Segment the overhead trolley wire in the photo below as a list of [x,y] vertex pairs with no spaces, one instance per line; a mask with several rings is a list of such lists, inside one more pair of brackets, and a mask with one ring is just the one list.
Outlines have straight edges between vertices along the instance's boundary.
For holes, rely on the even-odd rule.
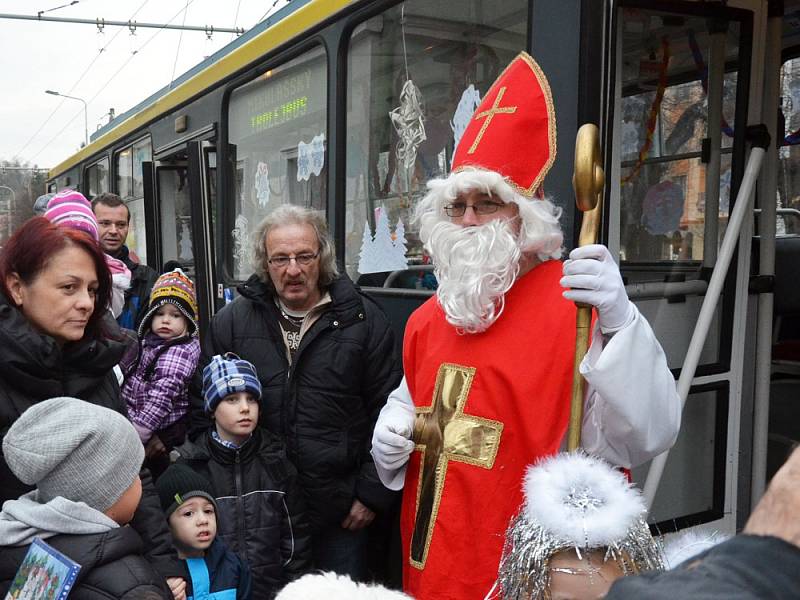
[[[136,54],[131,54],[118,70],[110,77],[88,102],[90,103],[96,99],[108,86],[125,68],[154,38],[165,30],[164,26],[147,39],[139,48]],[[56,135],[53,136],[30,160],[31,162],[65,131],[82,113],[82,111],[75,114]],[[180,14],[190,6],[196,0],[188,0],[186,6],[178,11],[166,24],[167,25],[177,18]]]
[[[78,79],[69,89],[66,94],[71,95],[75,89],[89,72],[102,53],[111,45],[116,38],[123,30],[119,28],[109,41],[98,52]],[[22,153],[39,134],[50,121],[66,100],[62,99],[55,108],[36,131],[16,154],[15,156],[21,156]],[[144,0],[142,4],[136,10],[131,17],[132,20],[144,7],[150,0]],[[71,123],[81,114],[80,112],[68,122]]]
[[[183,30],[181,30],[175,55],[175,58],[169,84],[169,89],[171,89],[174,82],[175,71],[177,66],[178,58],[183,36]],[[185,26],[186,17],[188,13],[188,7],[189,3],[188,0],[183,12],[183,23]]]
[[169,23],[156,23],[128,21],[118,21],[108,20],[101,18],[92,19],[49,17],[20,14],[0,13],[0,19],[23,20],[80,24],[110,26],[129,28],[178,29],[205,32],[212,28],[217,32],[243,34],[244,28],[233,29],[221,27],[215,27],[207,24],[203,26],[187,25],[172,25]]
[[[272,5],[257,22],[256,24],[261,23],[275,8],[277,4],[280,0],[274,0],[274,1]],[[288,3],[291,0],[287,0],[287,5]]]
[[[235,30],[238,22],[238,20],[239,12],[241,4],[241,0],[238,0],[235,15],[233,26]],[[236,34],[232,34],[231,40],[233,40]]]

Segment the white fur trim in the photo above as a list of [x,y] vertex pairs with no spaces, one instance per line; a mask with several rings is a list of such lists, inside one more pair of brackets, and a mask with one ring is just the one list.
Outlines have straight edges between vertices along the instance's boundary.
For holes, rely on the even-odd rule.
[[664,544],[665,566],[669,569],[673,569],[682,563],[702,553],[731,537],[716,531],[712,532],[691,530],[686,530],[669,537]]
[[378,585],[368,585],[354,582],[345,575],[338,575],[333,572],[324,572],[322,573],[310,573],[290,583],[280,591],[274,600],[412,600],[410,597],[400,592],[393,591]]
[[[574,453],[563,453],[544,459],[534,466],[529,467],[524,479],[523,486],[526,498],[525,507],[526,516],[532,522],[539,524],[565,545],[593,548],[612,545],[625,537],[637,520],[646,518],[646,506],[640,492],[629,483],[624,474],[600,459],[578,452]],[[575,497],[589,500],[588,504],[574,501]]]

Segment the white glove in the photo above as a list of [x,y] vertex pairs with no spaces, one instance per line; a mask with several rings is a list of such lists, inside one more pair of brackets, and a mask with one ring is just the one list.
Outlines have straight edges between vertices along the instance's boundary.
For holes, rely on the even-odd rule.
[[633,322],[635,315],[635,309],[627,296],[619,269],[605,245],[596,244],[576,248],[570,252],[569,258],[563,265],[563,276],[560,282],[561,286],[569,289],[564,291],[563,295],[566,299],[595,306],[597,310],[598,319],[602,332],[606,334],[616,332]]
[[397,471],[405,465],[416,444],[411,440],[416,415],[414,405],[404,376],[397,389],[390,393],[386,405],[382,408],[373,433],[371,453],[376,465],[387,471]]
[[413,425],[397,422],[391,422],[393,419],[386,418],[378,421],[374,430],[372,441],[372,455],[376,464],[388,471],[392,471],[402,468],[406,463],[415,446],[411,438]]

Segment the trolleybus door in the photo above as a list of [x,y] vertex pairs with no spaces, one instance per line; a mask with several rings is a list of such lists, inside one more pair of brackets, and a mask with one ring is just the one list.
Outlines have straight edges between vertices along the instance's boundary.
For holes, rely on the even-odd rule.
[[215,222],[216,192],[216,149],[210,141],[194,141],[188,143],[187,148],[191,220],[190,229],[192,233],[194,262],[201,331],[205,331],[210,318],[223,303],[223,297],[218,297],[214,269],[214,255],[213,234]]
[[[617,4],[616,53],[616,100],[609,186],[610,190],[608,245],[619,257],[630,295],[655,330],[675,374],[679,373],[697,319],[709,277],[744,168],[752,26],[752,12],[690,2],[663,3],[630,1]],[[684,412],[682,428],[651,511],[651,520],[666,530],[715,521],[715,528],[734,530],[737,501],[738,455],[742,392],[742,362],[743,328],[734,328],[735,318],[746,306],[747,286],[737,289],[737,265],[731,268]],[[634,470],[634,479],[644,484],[647,466]]]
[[151,211],[149,216],[155,227],[151,228],[153,240],[148,240],[148,247],[155,249],[153,264],[162,270],[180,267],[195,281],[200,312],[200,326],[202,332],[215,308],[212,291],[213,278],[211,264],[211,202],[214,196],[213,182],[215,181],[216,153],[211,143],[207,141],[192,141],[172,154],[158,158],[147,171],[146,180],[152,178],[153,184],[145,186],[147,195],[152,195],[153,200],[147,199],[146,204]]

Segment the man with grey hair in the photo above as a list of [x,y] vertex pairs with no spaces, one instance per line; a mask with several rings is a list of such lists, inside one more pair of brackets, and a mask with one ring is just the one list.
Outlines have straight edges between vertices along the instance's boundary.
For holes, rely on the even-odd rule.
[[[255,364],[263,389],[263,411],[259,416],[260,424],[283,437],[288,456],[297,468],[311,523],[315,568],[365,579],[367,528],[378,513],[389,509],[397,497],[380,483],[369,451],[371,431],[390,391],[399,385],[401,370],[389,321],[377,304],[359,291],[345,274],[338,274],[333,246],[323,216],[311,210],[284,204],[265,218],[254,233],[255,274],[238,289],[240,295],[213,318],[203,344],[204,355],[198,374],[210,356],[232,352]],[[204,425],[199,379],[195,377],[191,435]]]

